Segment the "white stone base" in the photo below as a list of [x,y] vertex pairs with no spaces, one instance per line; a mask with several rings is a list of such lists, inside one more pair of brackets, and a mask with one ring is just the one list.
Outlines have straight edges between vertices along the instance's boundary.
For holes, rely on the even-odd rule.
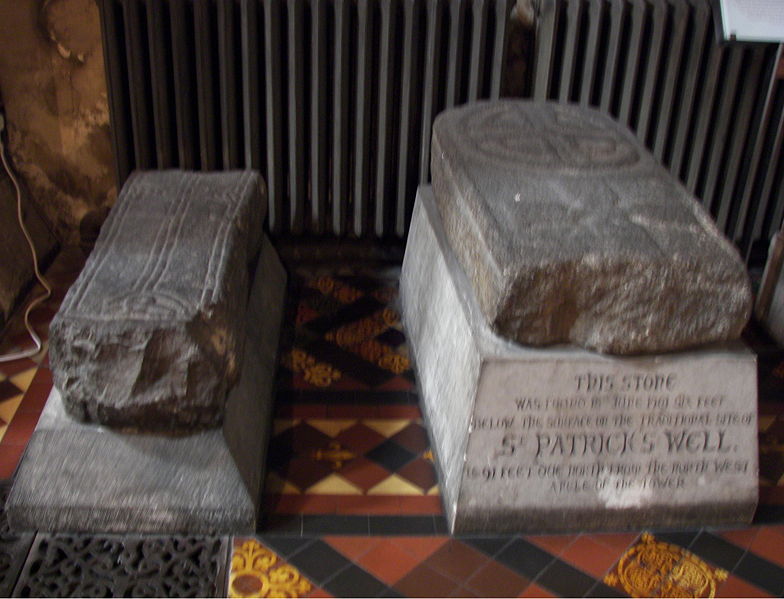
[[222,427],[186,436],[121,433],[98,425],[77,423],[65,412],[59,391],[53,389],[21,463],[6,507],[11,527],[16,530],[178,534],[254,533],[259,515],[271,415],[277,350],[285,296],[286,274],[270,242],[265,236],[247,311],[243,364],[239,381],[228,394]]
[[562,346],[540,349],[523,347],[496,336],[486,325],[471,287],[450,249],[429,187],[419,187],[401,277],[403,319],[414,356],[422,400],[437,458],[447,519],[452,532],[503,531],[534,532],[620,529],[750,522],[758,502],[757,400],[756,357],[740,343],[724,344],[681,353],[618,358]]

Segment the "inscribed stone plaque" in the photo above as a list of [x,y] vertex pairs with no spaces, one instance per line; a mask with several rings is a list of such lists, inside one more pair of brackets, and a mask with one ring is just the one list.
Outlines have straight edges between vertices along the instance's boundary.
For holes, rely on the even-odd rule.
[[419,188],[400,281],[404,323],[414,355],[423,403],[438,461],[447,520],[454,532],[511,530],[524,532],[632,528],[750,521],[757,503],[756,360],[739,342],[714,345],[695,351],[637,357],[612,357],[564,346],[542,349],[526,348],[499,337],[488,328],[469,282],[452,253],[429,187]]
[[626,129],[602,113],[581,107],[519,101],[479,102],[442,113],[433,124],[432,187],[451,244],[474,289],[483,312],[497,334],[533,346],[568,343],[611,354],[654,353],[738,338],[751,312],[751,295],[747,272],[736,250],[723,238],[703,208],[645,149]]
[[264,180],[254,171],[207,173],[176,171],[135,172],[125,185],[100,234],[94,250],[51,325],[51,359],[54,382],[69,414],[80,420],[121,428],[146,431],[186,432],[216,426],[221,422],[227,392],[236,381],[242,354],[244,318],[249,289],[249,274],[258,255],[266,204]]

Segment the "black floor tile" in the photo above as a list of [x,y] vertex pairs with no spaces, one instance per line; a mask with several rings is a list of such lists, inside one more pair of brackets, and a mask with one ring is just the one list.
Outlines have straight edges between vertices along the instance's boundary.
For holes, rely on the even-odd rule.
[[379,595],[387,589],[386,585],[364,570],[354,564],[343,570],[323,585],[324,589],[336,597],[374,597]]
[[705,560],[728,571],[732,571],[743,556],[744,550],[729,542],[719,537],[707,532],[701,532],[688,548],[693,553]]
[[391,598],[401,598],[405,596],[393,588],[388,588],[378,595],[378,597]]
[[[739,561],[733,573],[737,576],[750,582],[776,596],[782,596],[784,593],[784,569],[780,566],[751,553],[746,553]],[[782,546],[782,552],[784,552],[784,546]]]
[[409,451],[392,440],[388,439],[370,451],[365,454],[365,457],[377,463],[391,472],[395,472],[404,465],[413,460],[416,456],[413,452]]
[[445,515],[433,515],[435,531],[438,534],[449,534],[449,530]]
[[303,533],[303,517],[300,515],[278,514],[271,514],[264,518],[258,528],[258,533],[268,534],[291,535],[296,535],[301,536]]
[[596,583],[595,579],[567,564],[557,559],[547,567],[536,580],[536,584],[540,585],[561,596],[568,597],[582,597],[592,589]]
[[263,535],[258,538],[262,543],[270,548],[281,557],[286,558],[314,542],[314,538],[310,537],[291,536]]
[[588,597],[594,597],[598,598],[603,597],[617,598],[629,596],[616,589],[607,585],[600,581],[599,581],[583,596]]
[[364,535],[369,534],[369,520],[368,516],[338,515],[302,515],[303,523],[303,535],[310,535],[340,534],[351,535],[357,534]]
[[317,585],[322,586],[327,581],[352,563],[321,540],[317,540],[286,559],[289,563],[298,569],[307,577]]
[[518,538],[508,545],[495,556],[496,561],[500,562],[515,571],[532,580],[545,568],[551,564],[555,559],[555,557],[523,539]]
[[753,524],[781,524],[784,520],[784,505],[760,505],[758,507],[753,520]]
[[369,516],[369,531],[370,535],[431,535],[436,533],[434,525],[434,518],[431,516]]
[[498,537],[459,537],[459,540],[481,551],[492,558],[503,549],[507,545],[511,542],[512,537],[506,536],[500,536]]
[[700,531],[675,531],[669,530],[667,531],[658,531],[650,533],[659,541],[677,545],[687,549],[698,535]]

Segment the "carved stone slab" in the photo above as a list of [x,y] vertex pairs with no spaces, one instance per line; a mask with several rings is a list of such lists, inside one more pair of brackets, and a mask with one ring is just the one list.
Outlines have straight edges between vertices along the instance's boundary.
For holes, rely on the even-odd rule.
[[696,351],[635,357],[613,357],[564,346],[541,349],[520,346],[496,335],[486,324],[471,285],[450,248],[430,190],[420,186],[401,274],[402,316],[415,361],[422,402],[436,456],[445,511],[452,532],[543,532],[704,525],[751,521],[757,503],[758,467],[755,356],[738,342],[713,345]]
[[434,124],[432,162],[433,189],[447,235],[476,292],[482,310],[496,333],[521,343],[538,346],[566,342],[607,353],[624,354],[669,351],[738,337],[750,314],[752,294],[744,266],[731,244],[723,238],[701,206],[623,127],[596,111],[574,106],[516,101],[498,101],[472,104],[442,113]]
[[67,415],[58,389],[52,391],[17,472],[7,506],[8,520],[14,530],[117,532],[189,534],[248,533],[255,531],[261,503],[277,351],[287,277],[269,240],[265,236],[242,328],[246,335],[239,382],[229,391],[222,427],[186,435],[127,434],[94,424],[79,423]]
[[259,174],[249,171],[210,173],[163,171],[134,173],[128,180],[107,220],[85,268],[69,292],[51,326],[51,361],[54,380],[69,414],[83,421],[143,431],[190,431],[220,424],[227,392],[236,381],[242,353],[243,327],[250,267],[257,256],[265,213],[265,185]]

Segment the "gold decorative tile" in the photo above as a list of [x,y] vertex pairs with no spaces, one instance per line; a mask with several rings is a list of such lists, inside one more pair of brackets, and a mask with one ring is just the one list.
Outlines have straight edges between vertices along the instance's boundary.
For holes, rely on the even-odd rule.
[[318,430],[331,437],[335,437],[342,431],[350,428],[358,422],[358,419],[308,419],[307,423]]
[[411,423],[411,419],[366,419],[362,422],[367,426],[385,437],[391,437],[406,427]]
[[334,441],[330,441],[327,446],[313,450],[311,456],[314,460],[327,463],[331,466],[333,470],[339,470],[347,462],[357,457],[355,453],[341,446],[340,442]]
[[678,597],[711,598],[715,597],[717,586],[729,576],[725,570],[712,567],[695,555],[683,548],[656,540],[651,534],[642,534],[641,540],[628,550],[609,574],[604,577],[604,583],[620,589],[632,597],[646,597],[665,598]]
[[312,585],[297,569],[281,560],[277,555],[252,538],[234,546],[229,581],[229,598],[245,597],[258,598],[276,597],[287,598],[297,598],[308,594],[312,589]]

